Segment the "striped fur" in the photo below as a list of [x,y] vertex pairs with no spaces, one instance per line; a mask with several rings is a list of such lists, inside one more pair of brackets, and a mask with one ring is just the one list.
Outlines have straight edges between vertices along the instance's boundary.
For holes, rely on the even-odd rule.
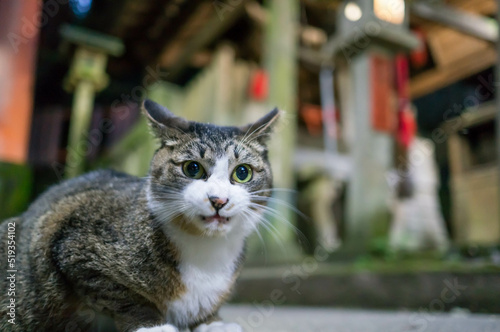
[[[269,195],[272,179],[265,143],[279,114],[276,109],[255,123],[244,127],[226,127],[190,122],[175,116],[159,105],[146,100],[143,109],[161,146],[153,157],[148,178],[139,178],[112,171],[96,171],[54,186],[36,200],[23,215],[5,221],[0,227],[0,239],[6,244],[8,240],[8,224],[16,224],[15,325],[9,324],[8,307],[12,297],[7,296],[9,284],[6,259],[0,283],[0,331],[90,331],[100,316],[111,317],[119,331],[173,331],[185,327],[208,332],[211,323],[222,331],[238,331],[234,324],[212,323],[218,320],[217,310],[230,293],[243,261],[245,240],[259,222],[261,212],[256,206],[252,192],[260,191],[262,196]],[[187,177],[181,167],[188,160],[198,161],[205,169],[208,177],[197,180]],[[253,170],[253,180],[240,184],[232,180],[232,171],[239,164],[249,164]],[[205,219],[217,213],[207,197],[227,195],[228,203],[217,212],[221,219]],[[0,250],[1,257],[7,258],[7,245],[1,245]]]

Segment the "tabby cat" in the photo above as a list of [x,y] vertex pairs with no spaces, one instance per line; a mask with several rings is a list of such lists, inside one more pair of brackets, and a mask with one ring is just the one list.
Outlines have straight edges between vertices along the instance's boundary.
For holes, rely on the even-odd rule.
[[6,220],[0,227],[0,256],[4,261],[1,284],[0,331],[89,331],[97,314],[111,318],[119,331],[176,331],[188,328],[196,332],[212,331],[225,332],[243,331],[239,325],[222,322],[218,316],[218,310],[230,293],[241,268],[246,239],[260,222],[271,192],[272,178],[266,143],[279,116],[279,111],[275,109],[256,122],[242,127],[225,127],[188,121],[172,114],[166,108],[146,99],[141,107],[161,145],[152,158],[149,174],[145,179],[107,170],[95,171],[52,187],[40,197],[20,216]]

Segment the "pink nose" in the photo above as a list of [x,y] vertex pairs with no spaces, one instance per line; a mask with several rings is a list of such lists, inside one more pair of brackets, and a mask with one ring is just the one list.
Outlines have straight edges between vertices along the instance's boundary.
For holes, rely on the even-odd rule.
[[215,196],[209,196],[209,199],[212,205],[217,211],[224,207],[227,203],[228,202],[228,198],[222,198]]

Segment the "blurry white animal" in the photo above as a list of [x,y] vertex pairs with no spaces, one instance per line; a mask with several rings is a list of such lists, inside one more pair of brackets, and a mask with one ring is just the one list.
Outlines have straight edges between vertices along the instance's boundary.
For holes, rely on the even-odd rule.
[[434,147],[433,142],[427,139],[420,138],[416,138],[409,149],[408,158],[408,174],[397,174],[398,177],[405,176],[409,176],[413,186],[413,192],[411,196],[406,198],[396,198],[393,202],[392,206],[393,216],[393,221],[390,232],[390,247],[395,250],[414,251],[429,249],[435,249],[443,251],[448,247],[449,243],[445,228],[444,221],[440,208],[437,193],[438,178],[437,177],[437,169],[434,157]]

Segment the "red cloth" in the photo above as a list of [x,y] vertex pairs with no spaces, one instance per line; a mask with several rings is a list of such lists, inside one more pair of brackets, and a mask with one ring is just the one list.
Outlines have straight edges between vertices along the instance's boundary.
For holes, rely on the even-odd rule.
[[415,117],[412,111],[408,109],[398,112],[398,123],[399,121],[397,139],[398,143],[404,147],[404,148],[408,149],[410,145],[413,141],[416,135],[417,127]]
[[408,59],[403,55],[399,55],[395,57],[396,77],[396,89],[398,96],[398,123],[397,140],[400,145],[407,149],[412,142],[416,134],[417,128],[415,117],[410,107],[409,92],[409,76]]
[[251,98],[257,101],[264,101],[268,96],[268,76],[266,71],[262,69],[258,69],[254,74],[251,79],[249,90],[250,99]]

